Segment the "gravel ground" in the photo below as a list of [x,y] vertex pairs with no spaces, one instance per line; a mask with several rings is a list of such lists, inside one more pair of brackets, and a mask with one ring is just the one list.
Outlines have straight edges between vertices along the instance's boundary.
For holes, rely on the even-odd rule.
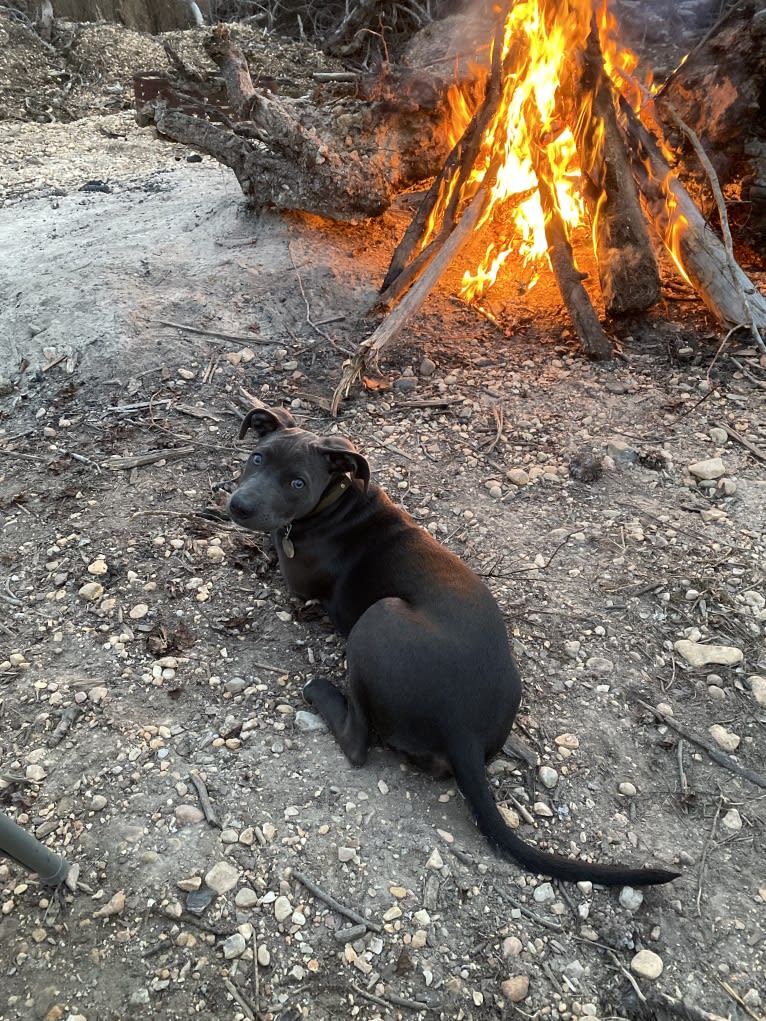
[[[0,807],[76,867],[71,888],[53,893],[12,862],[0,863],[0,1017],[11,1019],[226,1018],[546,1018],[763,1017],[766,880],[763,871],[766,677],[765,363],[751,348],[732,346],[716,358],[720,335],[688,293],[668,289],[657,313],[617,325],[623,357],[606,366],[581,359],[550,281],[520,300],[509,277],[493,305],[495,323],[452,299],[449,279],[384,359],[381,389],[353,392],[336,423],[325,410],[346,355],[371,328],[365,314],[409,213],[404,206],[365,227],[329,226],[310,218],[254,214],[225,170],[152,136],[121,110],[72,123],[3,123],[2,290],[10,297],[0,311]],[[352,770],[301,698],[302,683],[318,673],[342,677],[344,647],[319,614],[284,591],[266,540],[205,516],[248,452],[235,438],[250,395],[290,406],[308,428],[353,437],[392,496],[485,578],[503,609],[526,685],[515,741],[488,769],[495,796],[526,839],[589,859],[666,864],[683,872],[669,888],[615,891],[553,884],[495,859],[483,844],[454,785],[422,776],[379,749],[363,770]]]

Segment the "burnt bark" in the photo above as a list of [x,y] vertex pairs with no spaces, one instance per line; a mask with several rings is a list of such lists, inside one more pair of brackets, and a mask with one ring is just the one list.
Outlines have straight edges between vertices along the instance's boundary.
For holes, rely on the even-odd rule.
[[244,55],[233,43],[225,26],[219,26],[208,41],[207,50],[220,69],[226,96],[222,103],[219,87],[198,82],[179,82],[154,77],[148,89],[146,76],[137,76],[138,118],[144,123],[154,123],[162,134],[211,155],[234,171],[245,195],[258,206],[310,212],[335,220],[353,220],[382,214],[398,192],[437,173],[449,151],[446,116],[447,82],[437,77],[429,78],[402,71],[359,82],[359,97],[347,95],[331,99],[319,106],[310,99],[285,98],[254,86]]
[[604,69],[597,26],[594,19],[584,54],[584,69],[576,93],[577,100],[574,121],[574,134],[586,183],[585,196],[591,212],[594,245],[602,294],[608,315],[616,315],[647,310],[660,299],[660,277],[616,115],[614,89]]

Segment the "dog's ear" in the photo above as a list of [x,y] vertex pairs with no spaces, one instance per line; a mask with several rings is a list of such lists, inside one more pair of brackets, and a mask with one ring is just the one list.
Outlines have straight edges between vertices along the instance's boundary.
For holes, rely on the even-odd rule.
[[263,407],[254,409],[247,413],[241,425],[239,439],[243,439],[250,428],[260,437],[279,429],[296,427],[297,423],[289,412],[280,407],[270,408]]
[[338,473],[351,473],[362,481],[366,492],[370,481],[370,469],[367,460],[356,450],[351,442],[342,436],[332,436],[330,437],[323,437],[318,449],[328,462],[331,471]]

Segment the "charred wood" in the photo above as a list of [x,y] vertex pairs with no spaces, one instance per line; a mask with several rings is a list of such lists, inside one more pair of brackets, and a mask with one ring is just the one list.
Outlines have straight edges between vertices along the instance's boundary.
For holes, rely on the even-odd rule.
[[[735,261],[729,258],[722,241],[707,222],[662,155],[654,137],[640,122],[624,99],[621,103],[621,122],[626,133],[633,176],[642,196],[646,212],[676,263],[714,317],[728,327],[753,325],[763,333],[766,328],[766,300]],[[743,307],[743,295],[748,307]]]
[[647,310],[660,299],[660,277],[616,115],[616,101],[613,86],[604,69],[598,31],[594,16],[584,55],[584,68],[577,91],[577,108],[580,112],[575,119],[574,134],[586,183],[585,196],[591,212],[594,245],[601,289],[607,313],[615,315]]
[[612,343],[605,334],[582,282],[588,276],[577,269],[564,222],[556,206],[551,182],[552,172],[546,155],[540,148],[533,156],[541,203],[545,217],[545,230],[550,263],[560,292],[584,351],[594,359],[605,360],[613,357]]

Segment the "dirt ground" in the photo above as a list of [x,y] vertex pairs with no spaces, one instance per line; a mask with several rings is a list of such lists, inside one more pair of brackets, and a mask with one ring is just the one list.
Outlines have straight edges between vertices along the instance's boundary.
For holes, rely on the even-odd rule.
[[[384,389],[353,391],[336,421],[325,410],[346,356],[372,328],[367,310],[411,211],[406,198],[378,223],[349,228],[248,210],[230,172],[154,137],[119,107],[67,123],[0,122],[4,203],[0,220],[0,808],[78,869],[76,891],[51,892],[13,862],[0,863],[1,1019],[242,1018],[558,1018],[764,1018],[766,695],[766,362],[734,337],[720,354],[721,333],[665,266],[665,299],[652,315],[613,324],[622,355],[609,365],[582,358],[550,281],[521,296],[512,272],[494,291],[491,318],[457,302],[449,279],[383,358]],[[510,749],[488,767],[496,797],[527,840],[587,859],[666,865],[683,873],[672,885],[638,892],[551,884],[491,855],[454,787],[415,772],[381,748],[361,771],[352,769],[300,697],[311,676],[343,677],[343,647],[317,609],[290,598],[275,569],[267,539],[205,516],[248,453],[236,434],[251,396],[290,407],[306,427],[353,437],[389,493],[483,577],[501,604],[526,684],[515,737],[528,759]],[[742,258],[762,289],[766,280],[757,252]],[[723,647],[708,665],[691,665],[710,646]],[[329,905],[311,884],[352,911],[350,916]]]

